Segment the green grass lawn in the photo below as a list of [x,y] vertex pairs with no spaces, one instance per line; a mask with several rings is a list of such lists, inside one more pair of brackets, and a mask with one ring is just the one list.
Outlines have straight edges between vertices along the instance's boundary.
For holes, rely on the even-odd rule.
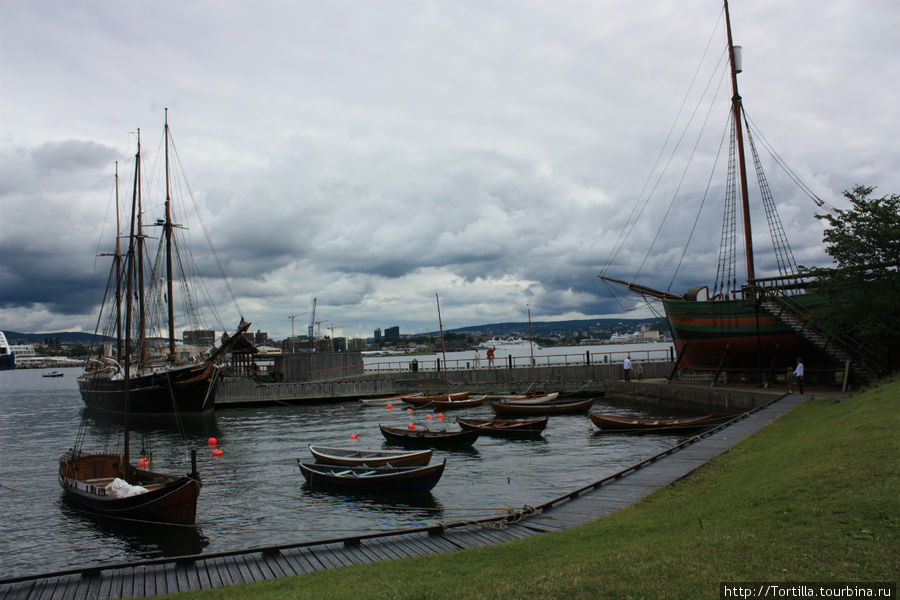
[[322,571],[306,575],[174,596],[212,598],[345,598],[354,600],[388,598],[591,598],[718,598],[721,581],[896,581],[900,567],[897,536],[900,519],[900,479],[898,473],[900,382],[891,382],[852,396],[810,400],[684,479],[619,512],[576,529],[542,535],[494,547]]

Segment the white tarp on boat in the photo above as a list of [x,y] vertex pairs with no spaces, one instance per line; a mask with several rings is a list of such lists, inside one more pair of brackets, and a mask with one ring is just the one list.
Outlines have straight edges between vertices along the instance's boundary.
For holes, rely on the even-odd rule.
[[135,496],[147,492],[147,489],[138,485],[132,485],[120,478],[114,478],[105,488],[108,494],[120,498]]

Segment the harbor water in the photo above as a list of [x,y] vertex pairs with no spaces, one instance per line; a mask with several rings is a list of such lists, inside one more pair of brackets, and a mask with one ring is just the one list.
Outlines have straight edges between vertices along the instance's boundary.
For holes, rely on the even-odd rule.
[[[311,460],[307,444],[353,446],[369,449],[389,448],[378,428],[378,424],[456,429],[454,416],[492,417],[490,405],[440,415],[428,409],[408,410],[402,403],[390,408],[350,401],[219,410],[204,416],[134,418],[133,455],[151,458],[153,471],[188,473],[190,448],[198,450],[202,484],[196,527],[155,526],[99,520],[65,503],[57,479],[59,456],[73,444],[82,425],[86,449],[117,451],[121,436],[121,415],[87,412],[75,384],[80,369],[62,369],[64,377],[45,378],[37,369],[0,372],[0,574],[1,578],[107,563],[290,543],[488,517],[544,502],[600,479],[659,452],[684,439],[675,435],[616,436],[599,434],[586,414],[552,416],[541,440],[509,440],[481,437],[468,451],[435,451],[433,460],[448,462],[442,479],[429,495],[400,500],[342,494],[307,489],[296,459]],[[645,416],[647,409],[609,404],[599,397],[592,410]],[[222,455],[214,457],[207,441],[216,437]]]

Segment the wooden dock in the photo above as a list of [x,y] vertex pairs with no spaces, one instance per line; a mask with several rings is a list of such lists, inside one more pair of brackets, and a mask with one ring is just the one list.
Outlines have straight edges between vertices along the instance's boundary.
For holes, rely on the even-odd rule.
[[710,459],[723,453],[809,397],[794,394],[783,397],[765,406],[742,414],[726,423],[615,474],[528,510],[495,518],[340,538],[228,552],[95,566],[30,576],[0,579],[0,599],[93,599],[149,597],[182,591],[207,589],[300,574],[325,569],[441,553],[476,547],[495,545],[548,532],[571,528],[608,515],[687,475]]

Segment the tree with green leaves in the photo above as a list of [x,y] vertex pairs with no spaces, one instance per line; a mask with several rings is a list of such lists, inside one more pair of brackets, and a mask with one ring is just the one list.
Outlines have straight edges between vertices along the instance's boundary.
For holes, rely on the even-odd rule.
[[827,254],[834,259],[834,267],[803,269],[815,278],[814,289],[830,298],[830,308],[822,317],[821,325],[830,331],[854,338],[869,349],[883,354],[886,359],[897,352],[897,344],[900,339],[900,195],[873,197],[874,187],[858,185],[851,190],[843,193],[850,203],[850,208],[815,216],[828,224],[823,237]]

